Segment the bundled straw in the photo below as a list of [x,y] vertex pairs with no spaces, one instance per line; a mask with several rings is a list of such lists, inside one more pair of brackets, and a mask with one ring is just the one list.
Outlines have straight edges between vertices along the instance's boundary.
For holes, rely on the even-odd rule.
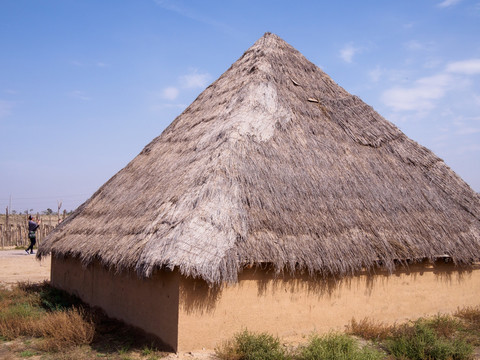
[[119,271],[126,268],[136,269],[139,275],[149,277],[156,268],[178,268],[184,276],[200,277],[212,284],[236,281],[238,274],[246,264],[270,263],[279,271],[307,271],[312,274],[344,275],[381,265],[392,272],[396,261],[430,259],[447,254],[456,264],[467,265],[480,258],[480,200],[478,195],[434,154],[410,139],[357,97],[351,95],[332,81],[330,77],[277,36],[267,33],[261,38],[216,81],[205,90],[170,126],[123,169],[114,176],[44,241],[38,253],[39,257],[49,254],[79,257],[85,265],[96,259]]

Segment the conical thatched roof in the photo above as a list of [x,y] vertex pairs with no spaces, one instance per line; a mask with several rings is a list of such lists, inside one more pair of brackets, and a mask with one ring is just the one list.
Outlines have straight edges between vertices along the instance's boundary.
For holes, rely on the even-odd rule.
[[170,126],[123,169],[114,176],[45,240],[38,253],[40,257],[51,252],[56,256],[76,256],[86,264],[95,259],[115,269],[134,268],[140,275],[149,276],[155,268],[177,268],[186,276],[201,277],[211,284],[236,281],[238,272],[247,264],[272,264],[277,270],[304,271],[325,275],[344,275],[381,264],[392,271],[398,262],[448,255],[458,264],[468,264],[480,258],[480,200],[478,195],[434,154],[410,139],[366,104],[337,85],[326,74],[277,36],[267,33],[261,38],[217,80],[204,91]]

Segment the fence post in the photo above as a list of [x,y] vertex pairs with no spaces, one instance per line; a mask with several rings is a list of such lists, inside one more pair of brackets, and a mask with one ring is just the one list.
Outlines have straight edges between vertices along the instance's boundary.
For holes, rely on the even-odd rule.
[[[10,238],[9,234],[10,232],[9,225],[9,217],[8,206],[6,209],[6,230],[5,235],[7,242],[8,245],[9,243]],[[3,238],[2,236],[2,238],[2,249],[4,245]]]

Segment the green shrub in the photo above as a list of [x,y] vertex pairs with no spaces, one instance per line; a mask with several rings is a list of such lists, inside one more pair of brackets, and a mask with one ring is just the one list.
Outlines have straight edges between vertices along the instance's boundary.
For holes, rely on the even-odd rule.
[[278,339],[266,333],[255,334],[248,331],[247,329],[234,336],[234,339],[226,342],[221,346],[215,350],[217,357],[222,360],[280,360],[288,358]]
[[307,345],[299,348],[296,359],[301,360],[373,360],[378,360],[384,357],[382,353],[369,347],[360,348],[357,342],[352,338],[346,335],[338,334],[330,334],[323,337],[313,336]]
[[451,359],[458,360],[465,360],[470,359],[474,349],[462,339],[450,339],[439,336],[431,322],[420,319],[411,325],[405,325],[396,329],[393,337],[386,341],[386,347],[388,352],[398,359],[425,360],[435,359],[438,360],[447,360]]

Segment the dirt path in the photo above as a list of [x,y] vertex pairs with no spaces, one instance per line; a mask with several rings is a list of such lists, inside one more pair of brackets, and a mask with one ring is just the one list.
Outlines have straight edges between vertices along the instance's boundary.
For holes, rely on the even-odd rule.
[[10,249],[8,250],[0,250],[0,285],[6,285],[8,286],[18,282],[39,282],[50,279],[50,256],[39,262],[34,255],[29,255],[23,250],[16,250]]

